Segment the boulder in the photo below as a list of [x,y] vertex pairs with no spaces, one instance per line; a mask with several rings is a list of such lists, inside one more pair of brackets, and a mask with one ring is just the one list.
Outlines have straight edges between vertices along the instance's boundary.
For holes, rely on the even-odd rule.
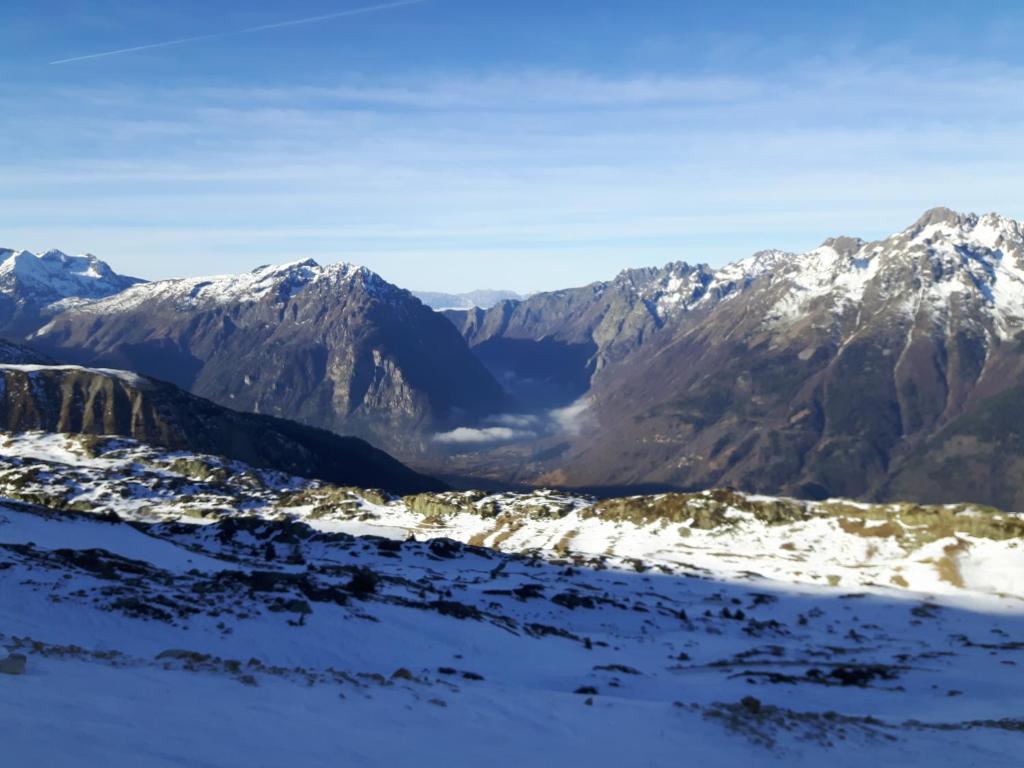
[[25,674],[27,665],[27,656],[16,653],[12,653],[3,658],[0,658],[0,674],[17,675],[21,675]]

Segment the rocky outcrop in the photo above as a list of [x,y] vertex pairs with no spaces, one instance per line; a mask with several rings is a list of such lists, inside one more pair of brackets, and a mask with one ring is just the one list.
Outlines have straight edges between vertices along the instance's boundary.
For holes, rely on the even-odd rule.
[[24,675],[27,668],[27,657],[19,653],[13,653],[0,657],[0,674],[13,675]]
[[157,446],[228,457],[255,466],[340,484],[378,487],[401,493],[441,489],[443,484],[415,472],[359,438],[344,437],[274,417],[237,412],[189,394],[172,385],[122,371],[62,366],[5,365],[0,366],[0,429],[15,432],[34,430],[64,433],[125,436]]

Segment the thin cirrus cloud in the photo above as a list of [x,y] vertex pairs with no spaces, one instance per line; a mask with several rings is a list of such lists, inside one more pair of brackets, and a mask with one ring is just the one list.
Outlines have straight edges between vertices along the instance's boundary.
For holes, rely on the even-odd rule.
[[220,39],[257,32],[282,28],[389,10],[422,3],[427,0],[399,0],[395,2],[373,5],[326,14],[265,24],[239,29],[198,35],[75,56],[51,61],[50,65],[59,65],[149,50]]
[[[329,87],[101,89],[19,97],[20,115],[0,136],[0,153],[8,160],[0,193],[0,228],[5,240],[23,248],[43,245],[96,252],[124,271],[152,277],[202,273],[214,248],[222,271],[301,256],[360,261],[406,287],[465,291],[485,285],[525,291],[605,279],[624,267],[678,259],[723,263],[764,247],[809,248],[832,234],[879,236],[901,228],[932,204],[1024,214],[1024,159],[1017,148],[1024,129],[1024,73],[1005,67],[909,60],[901,62],[808,62],[783,75],[619,76],[559,71],[348,79]],[[73,125],[48,118],[55,112],[74,116]]]

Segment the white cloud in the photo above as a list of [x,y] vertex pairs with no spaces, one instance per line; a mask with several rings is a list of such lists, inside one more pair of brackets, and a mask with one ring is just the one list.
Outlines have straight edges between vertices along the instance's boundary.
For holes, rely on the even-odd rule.
[[448,432],[436,434],[433,441],[444,444],[459,445],[463,444],[476,445],[529,439],[537,436],[534,432],[506,427],[498,427],[476,428],[460,427]]
[[589,424],[592,417],[588,410],[591,401],[584,397],[568,406],[550,411],[550,417],[560,430],[573,435],[578,434]]
[[540,420],[538,416],[527,414],[499,414],[488,417],[485,421],[491,424],[518,429],[529,429],[535,427]]
[[584,397],[568,406],[551,410],[538,414],[499,414],[488,417],[485,422],[495,425],[480,428],[460,427],[448,432],[440,433],[434,436],[434,442],[451,445],[483,446],[489,444],[530,440],[541,436],[559,433],[577,434],[590,424],[589,401]]

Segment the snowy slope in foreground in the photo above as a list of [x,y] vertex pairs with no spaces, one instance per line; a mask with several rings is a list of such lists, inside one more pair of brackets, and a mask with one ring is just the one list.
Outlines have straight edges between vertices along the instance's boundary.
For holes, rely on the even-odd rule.
[[[688,523],[661,527],[660,537],[609,510],[588,519],[594,530],[568,537],[557,525],[588,510],[590,501],[548,495],[475,499],[476,514],[451,511],[456,497],[432,496],[389,501],[370,492],[344,491],[190,454],[161,452],[123,440],[89,441],[50,434],[6,436],[0,489],[68,512],[6,500],[0,513],[0,645],[29,657],[26,676],[0,676],[4,765],[218,766],[337,765],[676,765],[684,758],[701,765],[1017,765],[1024,742],[1024,688],[1017,668],[1024,653],[1024,614],[1018,588],[1000,596],[982,559],[956,578],[960,554],[935,538],[950,563],[926,563],[908,579],[932,578],[926,594],[893,586],[851,587],[859,553],[842,549],[802,567],[841,573],[843,588],[768,579],[754,572],[783,571],[772,530],[787,531],[797,547],[825,547],[830,533],[800,540],[799,526],[824,520],[725,523],[709,511]],[[1003,540],[976,526],[963,551],[988,541],[1002,568],[1018,561],[1020,537],[1007,522]],[[651,550],[654,540],[672,540],[701,540],[690,563],[675,546]],[[507,552],[427,536],[445,533],[504,547]],[[878,541],[893,564],[898,556],[885,538],[838,531],[840,535]],[[126,523],[74,509],[113,510],[142,522]],[[505,537],[488,532],[500,522],[519,526]],[[742,542],[759,525],[766,538]],[[905,564],[927,558],[916,548]],[[471,517],[488,528],[470,532]],[[728,507],[725,519],[746,514]]]
[[1024,600],[1024,518],[974,506],[871,505],[845,501],[809,502],[721,491],[604,500],[541,490],[530,494],[455,492],[398,497],[358,489],[333,487],[212,457],[154,448],[125,439],[37,433],[5,434],[0,441],[0,495],[62,508],[116,514],[126,519],[150,522],[188,520],[204,523],[239,514],[303,521],[323,531],[377,535],[400,539],[445,537],[510,553],[545,551],[637,559],[654,564],[698,566],[730,578],[752,573],[782,581],[848,588],[881,587],[951,594],[978,593]]

